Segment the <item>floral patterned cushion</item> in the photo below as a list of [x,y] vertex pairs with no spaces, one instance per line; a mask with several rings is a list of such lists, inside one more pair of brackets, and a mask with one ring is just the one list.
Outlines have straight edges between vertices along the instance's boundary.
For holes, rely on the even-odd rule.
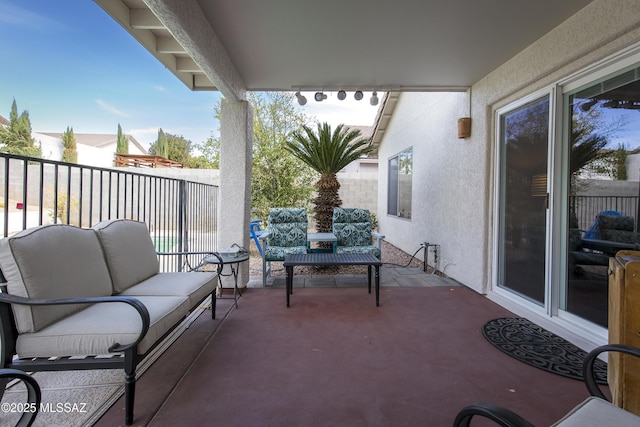
[[283,261],[286,254],[301,253],[306,253],[307,237],[307,216],[306,209],[302,208],[271,208],[268,220],[268,235],[266,248],[264,250],[265,260],[272,261]]
[[303,254],[307,253],[307,249],[306,245],[304,246],[285,247],[275,246],[267,246],[264,251],[264,257],[266,261],[284,261],[286,255],[293,254]]
[[380,259],[380,250],[375,246],[369,245],[364,246],[341,246],[343,247],[338,246],[336,249],[336,253],[368,253]]
[[371,246],[372,242],[371,233],[371,221],[370,214],[368,210],[352,208],[335,208],[333,215],[333,232],[337,239],[337,247],[347,247]]

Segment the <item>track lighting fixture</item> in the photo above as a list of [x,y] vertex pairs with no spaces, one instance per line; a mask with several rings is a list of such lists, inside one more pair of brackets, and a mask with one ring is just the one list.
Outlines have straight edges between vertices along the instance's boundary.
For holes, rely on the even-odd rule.
[[582,111],[587,112],[597,103],[597,100],[595,99],[591,99],[591,100],[584,103],[580,107]]
[[297,91],[295,95],[297,98],[299,105],[303,106],[304,105],[308,102],[307,101],[306,97],[301,94],[300,91]]
[[370,105],[374,106],[378,104],[379,101],[376,90],[375,92],[374,90],[373,93],[370,99]]
[[[297,86],[295,94],[299,105],[303,106],[307,104],[307,99],[301,92],[304,88]],[[316,102],[321,102],[328,99],[328,96],[325,92],[326,87],[316,91],[313,96]],[[376,90],[374,87],[369,102],[371,106],[377,106],[380,100]],[[356,101],[360,101],[365,98],[363,91],[355,88],[353,96]],[[337,92],[337,100],[344,101],[347,97],[347,90],[343,89],[339,89]],[[313,89],[309,88],[306,90],[309,91]],[[333,92],[334,89],[327,89]]]

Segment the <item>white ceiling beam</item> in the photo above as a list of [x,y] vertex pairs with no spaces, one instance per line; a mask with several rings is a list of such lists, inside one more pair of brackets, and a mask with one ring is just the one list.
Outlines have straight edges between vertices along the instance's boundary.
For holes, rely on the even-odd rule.
[[149,30],[154,29],[164,29],[163,25],[153,13],[148,9],[130,9],[130,24],[132,28],[137,29],[145,29]]
[[156,38],[156,49],[158,53],[176,54],[185,53],[184,49],[173,37],[167,36],[161,36]]
[[186,51],[209,79],[228,100],[246,100],[246,86],[236,69],[224,47],[205,16],[196,0],[144,0],[145,3],[170,33]]
[[177,71],[182,72],[201,73],[200,67],[189,57],[176,57],[176,67]]
[[205,91],[218,90],[211,82],[206,75],[202,74],[193,74],[193,90],[199,91],[200,90]]

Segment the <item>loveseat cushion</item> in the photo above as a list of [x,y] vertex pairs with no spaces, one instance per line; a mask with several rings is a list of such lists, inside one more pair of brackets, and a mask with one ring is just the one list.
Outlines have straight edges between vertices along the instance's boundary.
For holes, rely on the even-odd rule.
[[[7,281],[8,293],[21,297],[50,299],[107,296],[112,294],[111,280],[102,249],[96,235],[92,230],[79,228],[68,225],[47,225],[27,229],[13,236],[0,240],[0,266]],[[63,305],[31,307],[23,305],[14,305],[13,310],[18,333],[36,332],[61,319],[86,307],[86,305]]]
[[134,286],[128,288],[119,295],[139,297],[147,295],[164,296],[183,296],[189,298],[189,306],[193,307],[201,301],[208,295],[212,293],[217,283],[217,273],[213,272],[168,272],[166,273],[159,273],[149,278]]
[[[131,343],[138,337],[141,327],[141,320],[138,312],[127,303],[109,303],[94,304],[51,325],[37,332],[19,335],[16,345],[18,357],[80,356],[109,354],[108,349],[116,343],[123,345]],[[188,297],[149,296],[135,297],[146,306],[150,317],[149,331],[138,345],[138,354],[144,354],[172,327],[185,317],[189,310]]]
[[100,222],[93,227],[101,242],[113,284],[113,293],[118,294],[130,287],[158,273],[160,268],[156,252],[145,223],[131,220],[117,219]]

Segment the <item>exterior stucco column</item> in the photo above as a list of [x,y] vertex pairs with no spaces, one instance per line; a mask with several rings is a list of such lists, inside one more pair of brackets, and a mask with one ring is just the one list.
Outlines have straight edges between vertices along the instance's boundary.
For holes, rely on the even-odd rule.
[[[253,111],[251,105],[246,101],[233,101],[222,99],[220,119],[221,126],[220,169],[220,179],[218,209],[218,249],[226,248],[235,243],[245,248],[249,249],[249,229],[251,206],[251,178],[253,119]],[[239,265],[238,287],[245,287],[249,279],[249,262],[244,262]],[[223,277],[223,284],[225,288],[234,286],[232,277]],[[228,267],[225,267],[225,273],[229,273]]]

